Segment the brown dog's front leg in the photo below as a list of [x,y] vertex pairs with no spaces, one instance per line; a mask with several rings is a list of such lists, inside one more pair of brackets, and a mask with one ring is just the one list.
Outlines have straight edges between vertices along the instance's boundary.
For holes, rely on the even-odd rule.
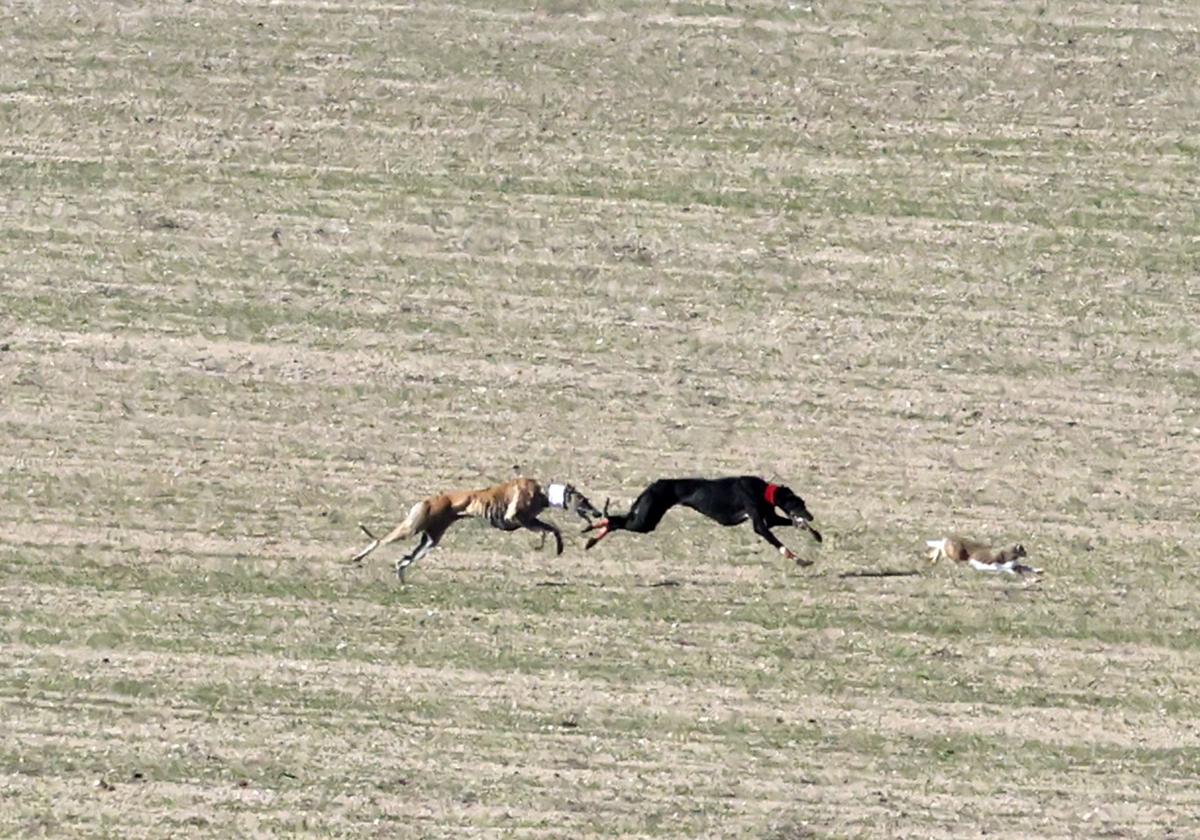
[[534,518],[522,524],[529,530],[542,534],[542,545],[544,545],[545,535],[548,533],[554,536],[556,547],[556,556],[562,555],[564,546],[561,532],[555,525],[536,518]]

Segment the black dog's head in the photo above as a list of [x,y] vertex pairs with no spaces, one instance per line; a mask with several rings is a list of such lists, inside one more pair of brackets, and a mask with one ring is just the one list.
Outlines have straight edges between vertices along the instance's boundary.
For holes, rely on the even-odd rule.
[[811,524],[814,517],[808,509],[803,499],[787,487],[779,486],[774,496],[774,503],[792,522],[795,527],[807,530],[817,542],[822,542],[822,536]]

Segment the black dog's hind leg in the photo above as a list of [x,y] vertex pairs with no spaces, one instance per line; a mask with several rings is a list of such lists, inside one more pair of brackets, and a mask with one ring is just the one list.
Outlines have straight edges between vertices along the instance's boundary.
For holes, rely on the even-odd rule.
[[678,497],[669,485],[656,482],[641,493],[634,503],[629,513],[624,515],[614,514],[596,523],[592,527],[599,529],[599,533],[588,540],[585,549],[590,549],[610,532],[618,530],[624,530],[639,533],[648,533],[654,530],[670,508],[678,504]]
[[649,533],[656,529],[669,509],[678,503],[674,494],[668,494],[657,488],[652,488],[639,496],[628,515],[624,519],[621,529],[638,533]]

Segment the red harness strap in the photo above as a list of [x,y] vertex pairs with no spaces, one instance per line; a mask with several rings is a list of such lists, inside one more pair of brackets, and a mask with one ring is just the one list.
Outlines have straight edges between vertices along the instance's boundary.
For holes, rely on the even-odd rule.
[[766,501],[772,506],[776,505],[776,495],[781,486],[769,483],[767,483],[764,495]]

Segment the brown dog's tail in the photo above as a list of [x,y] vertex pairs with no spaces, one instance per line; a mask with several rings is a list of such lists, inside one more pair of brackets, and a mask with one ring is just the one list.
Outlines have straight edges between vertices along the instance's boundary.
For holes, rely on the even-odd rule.
[[428,522],[429,512],[428,500],[424,500],[414,505],[403,522],[382,538],[377,538],[364,526],[360,524],[360,528],[373,540],[370,544],[351,558],[351,562],[360,562],[378,547],[410,536],[425,531]]

